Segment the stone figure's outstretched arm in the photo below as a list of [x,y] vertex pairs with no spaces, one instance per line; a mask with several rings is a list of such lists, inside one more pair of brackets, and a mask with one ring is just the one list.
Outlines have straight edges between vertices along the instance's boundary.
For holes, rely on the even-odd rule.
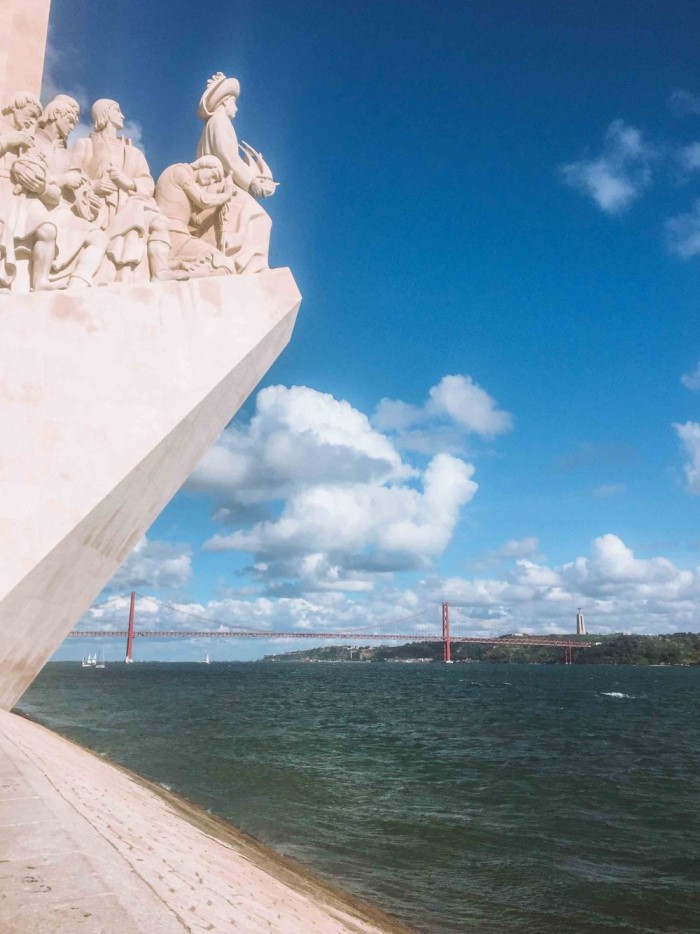
[[271,169],[265,161],[261,154],[246,142],[242,140],[239,145],[241,156],[254,173],[254,178],[249,187],[248,191],[253,197],[260,198],[270,197],[275,193],[278,183],[274,181]]
[[237,186],[247,192],[248,192],[255,181],[255,174],[248,164],[239,156],[237,146],[233,150],[228,148],[218,153],[224,167],[225,172],[230,175]]

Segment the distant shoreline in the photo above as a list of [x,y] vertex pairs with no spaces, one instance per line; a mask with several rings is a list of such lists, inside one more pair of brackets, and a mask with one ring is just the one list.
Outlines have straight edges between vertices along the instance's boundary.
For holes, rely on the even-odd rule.
[[[700,633],[678,633],[658,635],[635,635],[624,633],[609,635],[568,636],[572,644],[572,664],[647,667],[700,667]],[[264,661],[275,663],[383,663],[428,664],[443,663],[443,642],[437,641],[397,645],[332,645],[265,656]],[[496,640],[493,644],[481,644],[452,642],[451,649],[452,661],[457,664],[490,663],[506,664],[510,663],[551,665],[562,664],[565,660],[563,649],[559,646],[498,644]],[[564,638],[560,635],[551,637],[553,641]]]

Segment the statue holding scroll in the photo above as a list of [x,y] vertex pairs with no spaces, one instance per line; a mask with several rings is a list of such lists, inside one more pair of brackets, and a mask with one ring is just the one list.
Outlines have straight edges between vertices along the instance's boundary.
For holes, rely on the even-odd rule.
[[[268,262],[271,219],[257,199],[271,196],[277,187],[269,168],[260,155],[245,143],[239,144],[232,121],[237,112],[237,102],[240,92],[239,81],[220,72],[210,79],[199,103],[198,116],[206,122],[199,141],[197,152],[198,157],[213,155],[221,161],[226,175],[231,177],[237,189],[236,197],[230,200],[224,220],[225,253],[233,258],[237,274],[260,272],[268,268]],[[215,232],[212,227],[201,234],[215,245]]]

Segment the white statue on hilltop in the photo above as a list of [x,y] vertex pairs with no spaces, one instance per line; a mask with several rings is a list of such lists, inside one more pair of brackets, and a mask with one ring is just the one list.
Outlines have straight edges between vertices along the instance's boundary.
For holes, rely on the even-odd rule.
[[37,122],[42,112],[42,107],[38,97],[28,92],[19,92],[1,108],[0,117],[0,290],[10,289],[15,277],[14,238],[10,231],[4,236],[8,217],[12,210],[14,194],[14,185],[11,179],[11,169],[18,156],[32,145]]
[[3,247],[6,251],[13,250],[16,259],[29,257],[30,282],[32,290],[90,286],[104,257],[108,241],[99,226],[100,203],[93,193],[90,183],[82,171],[71,166],[66,140],[79,121],[79,105],[75,99],[59,94],[46,107],[39,118],[32,145],[20,154],[11,166],[10,177],[15,186],[12,206],[3,226]]
[[[233,258],[237,273],[255,273],[268,269],[268,261],[271,219],[256,199],[272,196],[278,184],[273,181],[270,169],[259,154],[245,143],[239,144],[232,121],[237,112],[237,102],[240,92],[239,81],[220,72],[210,79],[199,103],[198,116],[206,122],[199,141],[197,157],[212,155],[220,160],[227,175],[231,177],[237,188],[236,196],[229,201],[223,224],[225,239],[224,252]],[[213,228],[202,232],[202,236],[214,245],[216,234]]]
[[109,99],[99,99],[92,106],[93,130],[89,137],[77,140],[72,150],[71,164],[84,172],[91,181],[94,193],[100,198],[103,206],[101,225],[109,240],[106,256],[99,278],[101,282],[164,279],[176,277],[169,267],[170,240],[167,219],[161,215],[154,199],[155,183],[144,154],[126,138],[117,135],[124,126],[124,118],[119,103]]
[[[191,164],[183,163],[170,166],[162,173],[157,182],[155,196],[159,209],[168,219],[172,246],[170,260],[173,268],[183,270],[191,277],[234,274],[235,270],[233,260],[222,252],[223,241],[222,214],[236,192],[231,178],[224,179],[222,163],[214,156],[203,156]],[[215,231],[217,245],[212,244],[200,236],[202,229]]]

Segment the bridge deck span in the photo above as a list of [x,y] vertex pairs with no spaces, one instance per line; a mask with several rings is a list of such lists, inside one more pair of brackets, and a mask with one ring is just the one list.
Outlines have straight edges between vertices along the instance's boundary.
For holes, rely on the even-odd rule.
[[[264,639],[268,640],[287,639],[305,639],[342,641],[423,642],[439,642],[443,640],[440,635],[390,634],[379,634],[344,632],[288,632],[229,630],[135,630],[133,634],[134,638],[211,638]],[[449,636],[452,643],[535,646],[570,648],[588,648],[591,644],[564,638],[545,638],[533,636],[473,637]],[[68,634],[73,638],[127,638],[129,630],[75,630]]]

